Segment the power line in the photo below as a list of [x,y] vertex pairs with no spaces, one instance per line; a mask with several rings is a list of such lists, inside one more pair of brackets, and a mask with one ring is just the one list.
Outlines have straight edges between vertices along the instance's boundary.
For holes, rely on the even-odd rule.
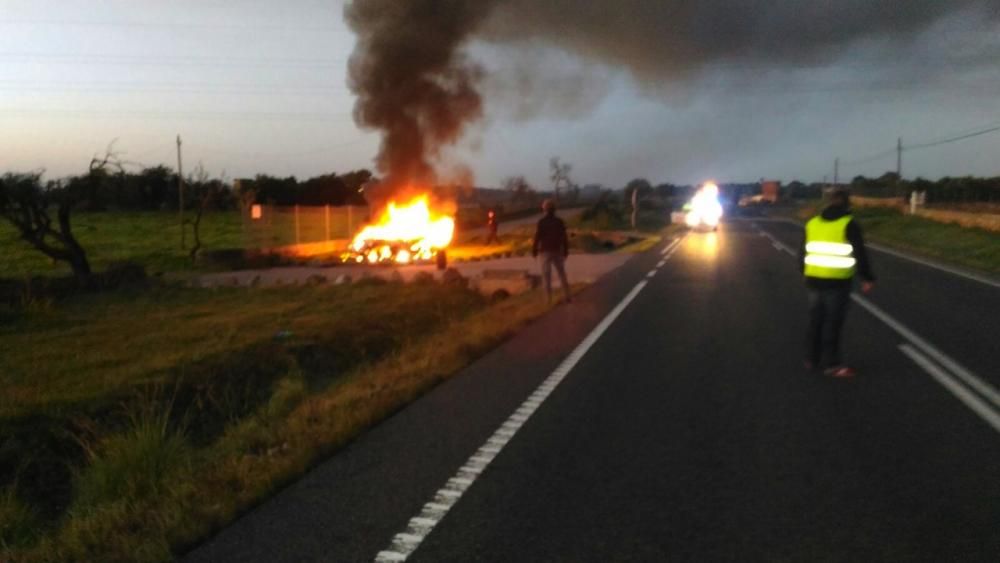
[[351,114],[311,113],[305,112],[256,112],[252,111],[236,112],[209,111],[195,112],[152,111],[138,110],[90,110],[33,108],[29,109],[19,108],[0,108],[0,116],[31,117],[100,118],[137,118],[160,119],[217,120],[268,120],[318,122],[341,122],[352,118]]
[[20,20],[0,20],[0,26],[54,26],[89,27],[149,28],[227,30],[246,32],[262,31],[279,32],[306,32],[344,34],[351,33],[347,30],[342,28],[321,26],[274,25],[262,25],[258,26],[233,24],[215,24],[176,22],[109,21],[62,20],[48,19],[22,19]]
[[910,150],[922,149],[959,141],[995,132],[1000,130],[1000,125],[989,124],[972,130],[968,129],[945,138],[936,140],[912,144],[902,145],[867,156],[852,160],[845,161],[841,161],[840,164],[847,165],[857,165],[866,164],[878,160]]
[[995,126],[990,128],[971,133],[945,139],[933,142],[928,142],[905,146],[903,150],[909,150],[926,148],[945,144],[962,140],[979,136],[998,131],[1000,131],[1000,126]]
[[22,85],[12,86],[4,86],[0,82],[0,92],[74,93],[84,94],[91,93],[97,94],[138,92],[149,93],[198,94],[238,95],[243,96],[322,96],[326,97],[347,92],[345,88],[246,88],[224,87],[215,88],[207,87],[193,88],[158,86],[121,86],[103,85],[83,86],[61,85],[39,86]]
[[347,59],[298,59],[294,58],[274,59],[259,59],[244,57],[210,57],[188,56],[83,54],[15,52],[0,52],[0,59],[9,62],[46,62],[52,64],[75,64],[141,66],[185,66],[218,67],[226,66],[241,67],[281,67],[308,68],[335,68],[343,65]]

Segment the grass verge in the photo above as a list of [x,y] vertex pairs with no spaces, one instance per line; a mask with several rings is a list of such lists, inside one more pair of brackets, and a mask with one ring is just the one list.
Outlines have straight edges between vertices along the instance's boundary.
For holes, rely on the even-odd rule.
[[[852,212],[862,226],[866,239],[892,248],[937,260],[941,262],[993,274],[1000,274],[1000,233],[930,220],[905,214],[895,209],[880,207],[856,207]],[[805,222],[821,210],[821,202],[814,200],[801,204],[790,216]]]
[[[26,313],[3,337],[21,335],[15,347],[28,347],[33,338],[51,348],[66,345],[85,372],[72,379],[63,368],[36,371],[33,378],[2,382],[20,390],[17,401],[6,403],[0,431],[5,448],[34,449],[41,420],[69,454],[52,445],[33,467],[19,466],[0,492],[1,560],[26,561],[168,561],[228,523],[369,428],[482,355],[549,308],[533,293],[491,305],[458,285],[377,283],[345,287],[204,291],[165,289],[162,294],[104,297],[58,306],[44,314]],[[146,331],[129,324],[97,356],[88,356],[72,329],[100,331],[129,316],[145,317]],[[15,476],[49,472],[60,463],[71,470],[55,484],[69,491],[57,498],[38,497],[38,490],[53,483],[19,483]],[[130,357],[128,339],[156,332],[162,340],[138,343],[145,355]],[[19,356],[19,360],[43,369],[64,356]],[[132,363],[104,379],[98,376],[111,365]],[[10,450],[0,460],[0,469],[15,463]],[[186,338],[201,338],[207,345],[190,345]],[[41,500],[66,506],[31,506]],[[146,369],[146,355],[159,359]],[[38,380],[54,374],[51,386]],[[96,314],[110,309],[109,320]]]

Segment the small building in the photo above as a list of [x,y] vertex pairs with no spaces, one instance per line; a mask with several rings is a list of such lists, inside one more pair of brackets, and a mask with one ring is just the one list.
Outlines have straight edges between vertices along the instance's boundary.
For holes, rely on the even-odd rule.
[[761,200],[772,203],[776,203],[779,199],[781,187],[781,182],[777,180],[764,180],[762,179],[760,183],[761,187]]

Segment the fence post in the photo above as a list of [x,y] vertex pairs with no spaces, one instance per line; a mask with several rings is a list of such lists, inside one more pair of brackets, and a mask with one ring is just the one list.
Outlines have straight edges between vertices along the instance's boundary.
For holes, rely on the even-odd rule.
[[327,242],[331,240],[330,233],[330,208],[329,204],[324,206],[325,214],[325,239]]
[[296,244],[301,244],[300,235],[299,205],[297,203],[294,207],[294,218],[295,234],[295,238]]

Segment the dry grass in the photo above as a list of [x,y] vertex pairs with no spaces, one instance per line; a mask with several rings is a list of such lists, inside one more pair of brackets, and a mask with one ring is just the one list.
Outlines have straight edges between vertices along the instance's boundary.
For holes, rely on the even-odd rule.
[[[272,352],[298,350],[311,341],[329,343],[330,334],[342,341],[349,334],[368,334],[371,338],[354,338],[350,350],[381,342],[382,328],[405,336],[350,366],[333,379],[317,380],[314,371],[337,358],[290,361],[277,379],[265,380],[267,395],[249,411],[233,416],[211,440],[198,446],[187,436],[185,422],[170,416],[174,395],[162,392],[142,413],[112,427],[92,443],[86,462],[77,469],[70,509],[25,539],[22,524],[18,543],[7,543],[0,556],[20,561],[166,561],[215,531],[369,428],[482,355],[549,308],[537,294],[528,294],[487,307],[480,299],[457,287],[390,284],[345,288],[285,288],[281,290],[232,290],[153,296],[135,295],[132,299],[98,298],[19,321],[20,330],[5,329],[19,348],[38,342],[60,345],[56,332],[67,331],[63,347],[80,356],[77,366],[91,371],[77,383],[64,368],[52,370],[52,398],[45,399],[46,385],[23,376],[9,383],[20,390],[18,402],[7,405],[7,414],[37,410],[60,413],[65,405],[100,401],[139,381],[160,377],[141,368],[145,356],[156,356],[157,367],[191,360],[190,342],[203,342],[214,351],[239,349],[265,339]],[[18,515],[16,522],[35,522],[31,509],[7,489],[0,513]],[[89,340],[88,328],[117,340],[102,352],[87,350],[101,340]],[[275,329],[291,330],[290,341],[274,347]],[[146,350],[127,350],[132,330]],[[106,378],[97,377],[114,364],[136,362],[141,365],[119,366]],[[20,351],[15,359],[38,362],[43,357]],[[178,326],[202,336],[179,336]],[[358,320],[362,311],[375,320]]]

